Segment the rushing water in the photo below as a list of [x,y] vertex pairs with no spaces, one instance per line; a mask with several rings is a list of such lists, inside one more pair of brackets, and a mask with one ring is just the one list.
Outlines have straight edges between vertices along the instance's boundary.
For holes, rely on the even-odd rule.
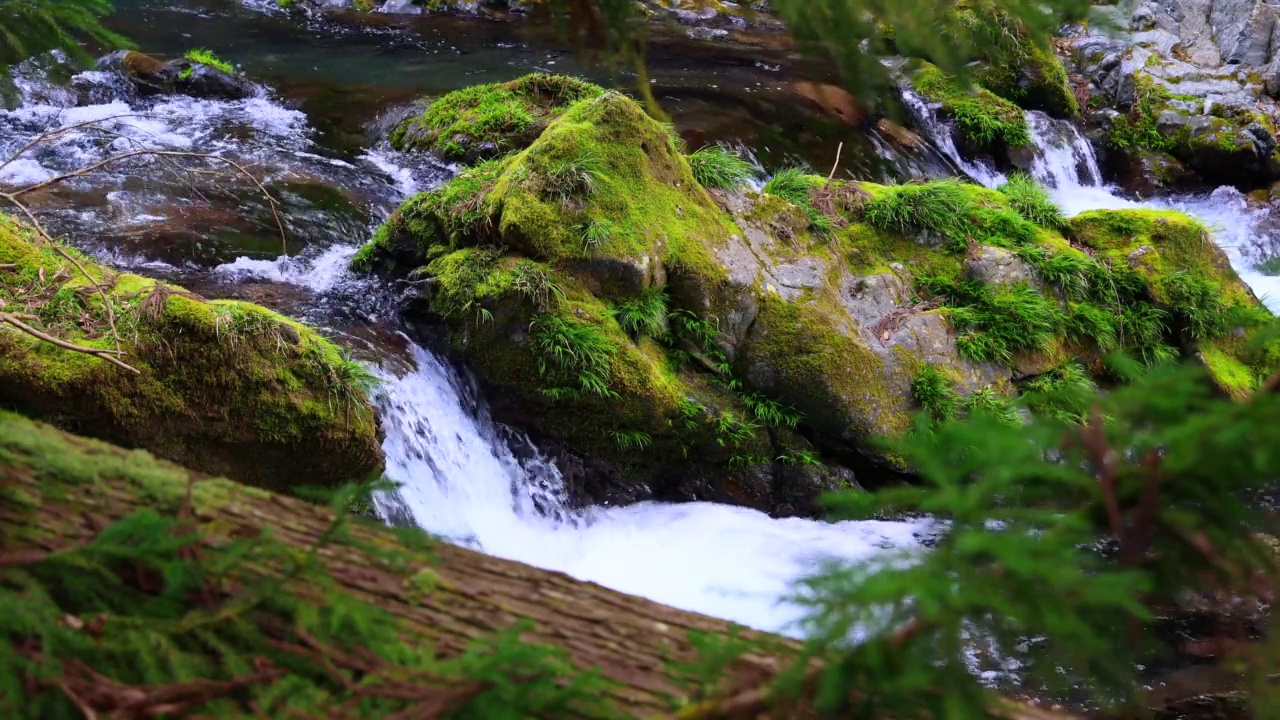
[[[23,97],[18,108],[0,113],[0,157],[9,156],[38,135],[97,119],[99,126],[64,132],[0,168],[0,186],[24,186],[119,152],[142,148],[207,153],[251,167],[278,201],[288,239],[277,236],[270,205],[258,188],[217,160],[189,158],[177,165],[141,157],[31,199],[53,225],[109,262],[172,277],[209,295],[237,294],[301,315],[356,344],[384,378],[377,400],[386,436],[387,474],[403,488],[378,502],[385,517],[406,518],[450,540],[675,605],[766,629],[792,630],[798,609],[779,602],[791,583],[829,559],[863,560],[891,548],[915,549],[931,528],[925,521],[824,523],[800,519],[772,519],[753,510],[703,503],[567,510],[560,474],[526,438],[492,421],[469,375],[400,335],[385,291],[349,274],[345,264],[375,223],[407,195],[445,179],[454,169],[429,159],[409,158],[369,143],[367,125],[380,113],[418,93],[513,77],[530,69],[576,70],[570,55],[542,48],[507,27],[449,21],[397,31],[344,31],[328,26],[301,31],[282,18],[190,0],[163,3],[129,0],[126,31],[150,50],[176,52],[193,44],[208,45],[270,81],[255,97],[239,102],[136,98],[102,73],[82,73],[69,85],[49,82],[32,67],[18,78]],[[848,129],[838,123],[823,126],[793,112],[796,86],[771,66],[702,62],[696,69],[670,54],[657,56],[659,97],[673,102],[677,121],[698,138],[744,142],[772,165],[793,151],[820,165]],[[1135,205],[1104,186],[1089,143],[1070,125],[1033,112],[1028,116],[1038,148],[1029,167],[1068,211]],[[1274,253],[1268,209],[1250,205],[1234,190],[1152,201],[1142,205],[1184,209],[1208,222],[1249,284],[1275,302],[1274,280],[1252,270],[1257,259]],[[1004,181],[1001,172],[962,156],[934,107],[908,91],[904,103],[930,146],[909,158],[878,134],[867,141],[888,163],[844,165],[864,176],[964,174],[991,186]],[[804,143],[784,137],[809,133]]]

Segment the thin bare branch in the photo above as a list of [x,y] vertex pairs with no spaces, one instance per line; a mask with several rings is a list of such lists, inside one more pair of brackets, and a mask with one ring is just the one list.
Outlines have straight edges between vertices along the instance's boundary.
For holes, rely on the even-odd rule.
[[140,374],[138,369],[119,360],[115,355],[123,353],[106,349],[84,347],[67,342],[47,334],[25,323],[10,313],[0,313],[0,322],[11,326],[38,339],[66,350],[92,355],[103,359],[133,373]]

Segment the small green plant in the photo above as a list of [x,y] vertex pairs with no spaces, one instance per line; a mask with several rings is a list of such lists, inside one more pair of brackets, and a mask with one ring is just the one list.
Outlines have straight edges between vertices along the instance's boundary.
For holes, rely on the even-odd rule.
[[661,122],[660,125],[667,136],[671,144],[671,148],[678,153],[684,153],[687,149],[687,144],[681,136],[677,127],[673,122]]
[[1083,300],[1094,294],[1094,283],[1100,278],[1106,282],[1106,271],[1093,260],[1082,253],[1068,251],[1052,252],[1041,247],[1028,246],[1017,249],[1016,254],[1031,266],[1040,279],[1055,287],[1072,300]]
[[713,428],[715,432],[717,444],[723,447],[736,448],[753,438],[760,426],[753,421],[741,419],[729,411],[722,411],[715,417]]
[[610,363],[618,348],[594,325],[550,314],[536,316],[531,322],[530,330],[538,356],[537,365],[540,375],[548,379],[566,379],[574,384],[569,387],[553,387],[543,391],[552,398],[571,398],[584,394],[610,398],[618,396],[608,385],[611,374]]
[[811,450],[796,450],[777,457],[777,462],[786,465],[793,465],[820,468],[825,468],[825,464],[821,462],[818,454]]
[[936,422],[944,422],[955,418],[959,410],[960,404],[953,381],[932,365],[925,365],[912,381],[911,388],[913,400]]
[[824,179],[818,176],[807,173],[802,167],[789,167],[778,172],[763,186],[763,192],[774,195],[800,207],[808,207],[810,203],[810,194],[824,185]]
[[574,230],[579,233],[583,244],[583,253],[588,254],[598,250],[609,242],[613,238],[615,231],[615,226],[613,222],[607,219],[594,219],[574,226]]
[[664,288],[651,288],[644,291],[640,296],[612,306],[611,310],[614,317],[625,332],[637,339],[643,337],[661,338],[666,334],[668,313],[667,309],[668,299]]
[[1069,362],[1030,379],[1023,384],[1022,400],[1033,413],[1069,424],[1079,424],[1086,421],[1088,405],[1097,393],[1097,386],[1082,365],[1076,362]]
[[640,451],[652,444],[652,437],[647,433],[640,431],[615,431],[610,434],[619,449],[625,452]]
[[705,187],[726,190],[731,190],[743,184],[754,175],[754,167],[737,152],[719,145],[710,145],[700,149],[687,157],[696,180]]
[[1178,351],[1165,340],[1168,330],[1166,312],[1147,302],[1138,302],[1124,308],[1117,323],[1117,334],[1122,348],[1150,366],[1177,359]]
[[790,405],[785,406],[774,400],[755,392],[741,394],[740,398],[760,422],[769,427],[786,427],[790,429],[796,429],[803,418],[802,414],[797,411],[794,406]]
[[595,189],[604,168],[602,161],[594,153],[583,152],[572,158],[551,160],[546,162],[537,173],[540,179],[540,189],[544,196],[566,204],[576,199],[590,195]]
[[863,210],[865,221],[877,229],[902,234],[922,233],[940,238],[947,249],[956,252],[965,252],[970,242],[1003,247],[1018,247],[1034,244],[1038,234],[1036,226],[1013,210],[978,202],[975,198],[973,186],[960,180],[952,178],[921,184],[910,184],[891,187],[866,203]]
[[997,189],[1008,197],[1011,207],[1025,219],[1043,227],[1060,230],[1066,226],[1065,217],[1049,195],[1048,191],[1027,174],[1022,172],[1015,172]]
[[963,399],[960,406],[966,418],[972,417],[977,414],[986,415],[1002,423],[1013,425],[1021,425],[1022,417],[1017,408],[1009,399],[1001,395],[992,388],[988,386],[975,391]]
[[512,289],[530,301],[542,312],[547,312],[566,299],[565,292],[553,278],[551,269],[546,265],[522,258],[512,269]]
[[[212,68],[224,73],[231,75],[236,75],[236,68],[228,62],[220,58],[211,51],[207,49],[198,48],[187,51],[184,56],[189,61]],[[187,71],[189,76],[190,67]]]

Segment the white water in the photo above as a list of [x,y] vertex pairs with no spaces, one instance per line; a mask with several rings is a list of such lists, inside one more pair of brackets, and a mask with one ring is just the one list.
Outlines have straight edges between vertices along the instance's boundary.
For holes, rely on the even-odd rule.
[[912,548],[929,528],[926,522],[846,522],[833,524],[800,519],[773,519],[757,511],[708,503],[666,504],[648,502],[621,508],[598,508],[579,514],[564,511],[560,477],[554,466],[535,455],[517,459],[482,407],[477,407],[470,384],[422,348],[411,348],[416,369],[389,380],[379,399],[390,478],[404,483],[400,496],[421,527],[492,554],[567,573],[675,606],[725,618],[760,629],[793,631],[798,609],[778,602],[792,582],[830,559],[863,560],[889,548]]
[[1095,209],[1147,208],[1178,210],[1198,219],[1210,229],[1213,239],[1226,253],[1234,269],[1273,312],[1280,313],[1280,277],[1269,276],[1255,270],[1259,256],[1275,246],[1277,230],[1268,226],[1271,208],[1251,204],[1239,190],[1225,186],[1208,193],[1174,195],[1140,201],[1123,198],[1114,187],[1102,185],[1097,161],[1090,144],[1069,121],[1052,120],[1041,113],[1030,112],[1028,118],[1037,152],[1032,164],[1032,174],[1049,189],[1055,200],[1068,216]]

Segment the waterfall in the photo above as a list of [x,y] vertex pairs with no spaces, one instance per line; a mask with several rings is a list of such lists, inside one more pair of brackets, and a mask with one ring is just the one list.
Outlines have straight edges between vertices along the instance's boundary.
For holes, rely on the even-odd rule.
[[950,125],[939,118],[938,111],[940,106],[926,100],[908,84],[904,84],[899,87],[901,101],[913,119],[917,128],[936,148],[945,157],[961,171],[972,179],[988,187],[995,187],[1005,181],[1005,176],[981,161],[971,161],[962,155],[955,143]]
[[1099,185],[1102,181],[1102,174],[1092,146],[1080,131],[1076,124],[1069,120],[1056,120],[1039,111],[1028,111],[1025,116],[1035,150],[1031,165],[1031,174],[1040,182],[1050,188]]
[[889,549],[915,548],[932,527],[928,521],[866,521],[831,523],[796,518],[774,519],[754,510],[702,502],[675,504],[645,502],[625,507],[569,511],[559,471],[524,438],[491,420],[470,378],[421,347],[411,346],[412,367],[381,371],[384,381],[376,402],[386,437],[387,477],[402,484],[395,497],[378,498],[378,509],[386,519],[408,516],[426,530],[487,553],[559,571],[671,605],[725,618],[759,629],[794,632],[800,609],[780,601],[792,582],[833,559],[861,561]]

